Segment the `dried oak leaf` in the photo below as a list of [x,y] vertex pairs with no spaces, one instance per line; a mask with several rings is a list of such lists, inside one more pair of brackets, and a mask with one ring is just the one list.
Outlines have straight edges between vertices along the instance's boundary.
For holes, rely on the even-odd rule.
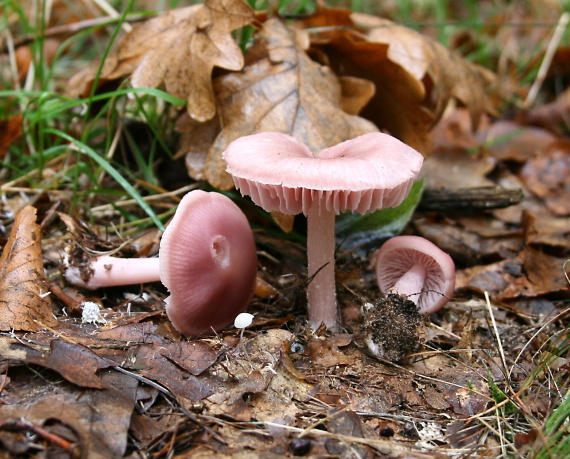
[[289,28],[278,19],[271,19],[264,23],[260,36],[263,53],[257,48],[250,50],[250,55],[255,54],[258,59],[246,66],[242,72],[228,74],[214,80],[214,88],[217,98],[220,123],[223,128],[208,151],[205,163],[205,176],[213,186],[223,189],[233,188],[233,181],[228,173],[221,154],[230,142],[242,136],[269,131],[286,133],[302,141],[313,151],[318,151],[362,134],[378,130],[373,124],[362,118],[348,114],[341,109],[342,89],[339,80],[330,69],[311,60],[304,50],[309,46],[307,34]]
[[[184,157],[186,166],[189,176],[195,180],[206,180],[205,170],[208,151],[221,130],[219,118],[215,117],[204,123],[193,120],[187,113],[183,113],[178,119],[175,127],[176,131],[182,134],[175,158]],[[341,88],[340,108],[350,115],[357,115],[370,100],[374,94],[375,88],[373,83],[364,79],[346,76],[338,78]],[[284,231],[290,231],[294,217],[275,212],[274,218]],[[287,220],[282,226],[281,220]]]
[[453,53],[442,45],[415,31],[382,18],[341,10],[320,8],[315,15],[304,20],[298,24],[304,28],[314,27],[337,26],[335,31],[311,34],[313,46],[324,54],[335,72],[340,75],[350,75],[368,79],[376,84],[376,94],[361,115],[426,155],[432,150],[428,133],[442,115],[452,97],[466,106],[471,113],[474,129],[484,111],[494,113],[494,108],[486,91],[495,78],[491,72],[473,64]]
[[[163,83],[170,94],[188,101],[187,110],[191,117],[199,121],[206,121],[212,118],[216,112],[215,99],[211,84],[211,73],[215,66],[230,70],[240,70],[243,66],[243,56],[240,49],[231,36],[231,32],[250,23],[253,17],[253,10],[242,0],[206,0],[204,4],[169,11],[134,27],[132,32],[122,39],[116,51],[109,56],[102,70],[99,82],[103,83],[132,73],[131,82],[134,87],[156,87]],[[72,95],[85,95],[90,91],[98,66],[94,66],[74,76],[70,83]]]
[[11,233],[0,258],[0,330],[11,330],[40,331],[44,325],[54,327],[58,322],[53,313],[49,296],[45,295],[48,291],[42,260],[41,243],[41,231],[39,226],[36,222],[36,208],[27,205],[16,216]]

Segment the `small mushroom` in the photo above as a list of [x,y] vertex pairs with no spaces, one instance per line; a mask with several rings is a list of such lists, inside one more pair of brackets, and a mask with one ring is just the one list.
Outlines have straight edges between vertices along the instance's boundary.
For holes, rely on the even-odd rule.
[[194,336],[211,329],[220,330],[232,323],[237,315],[245,310],[252,296],[257,270],[256,249],[251,229],[245,216],[233,201],[220,193],[212,193],[196,190],[189,193],[181,200],[176,213],[163,235],[160,243],[159,258],[116,258],[108,256],[99,257],[91,262],[88,279],[83,279],[76,268],[68,268],[65,273],[66,278],[73,284],[89,289],[162,280],[171,294],[166,300],[166,312],[174,327],[184,335]]
[[379,287],[383,294],[396,293],[414,302],[418,307],[420,313],[430,314],[438,310],[446,304],[449,296],[453,294],[455,286],[455,267],[452,258],[427,239],[416,236],[398,236],[388,240],[378,251],[376,257],[376,274]]
[[286,214],[297,214],[301,212],[307,216],[307,248],[309,285],[308,291],[309,324],[315,329],[323,323],[332,331],[339,331],[339,315],[337,310],[334,271],[335,235],[334,231],[335,215],[348,210],[362,213],[399,205],[407,195],[423,163],[422,155],[393,137],[379,133],[370,133],[344,142],[315,154],[310,151],[307,146],[287,134],[268,132],[239,138],[230,144],[223,154],[228,170],[242,195],[249,195],[254,202],[267,211],[278,210]]

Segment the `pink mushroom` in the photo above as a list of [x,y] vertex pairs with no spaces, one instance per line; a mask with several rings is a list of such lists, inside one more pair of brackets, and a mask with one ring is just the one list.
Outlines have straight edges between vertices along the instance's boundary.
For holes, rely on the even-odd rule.
[[409,299],[417,305],[421,313],[430,314],[438,310],[446,304],[449,296],[453,294],[455,286],[455,267],[452,258],[428,240],[417,236],[398,236],[387,240],[377,253],[376,262],[376,272],[379,288],[384,294],[391,293],[396,293]]
[[181,200],[176,213],[162,237],[160,244],[159,258],[135,258],[131,259],[103,256],[96,259],[91,263],[87,278],[82,278],[78,268],[67,268],[65,275],[71,283],[88,289],[155,281],[161,280],[171,294],[166,300],[166,312],[174,327],[184,335],[195,336],[211,329],[220,330],[232,323],[236,316],[246,309],[252,296],[257,272],[257,256],[252,232],[246,217],[232,200],[221,194],[196,190],[189,193]]
[[243,195],[249,195],[256,204],[268,211],[278,210],[286,214],[306,214],[308,227],[307,242],[309,283],[308,288],[308,300],[309,322],[314,329],[324,323],[330,330],[339,331],[339,315],[337,310],[334,271],[335,235],[334,231],[335,215],[347,210],[363,213],[399,205],[407,195],[423,163],[423,158],[421,154],[389,135],[378,133],[371,133],[343,142],[314,155],[304,144],[285,134],[267,132],[239,138],[229,145],[223,155],[236,186]]

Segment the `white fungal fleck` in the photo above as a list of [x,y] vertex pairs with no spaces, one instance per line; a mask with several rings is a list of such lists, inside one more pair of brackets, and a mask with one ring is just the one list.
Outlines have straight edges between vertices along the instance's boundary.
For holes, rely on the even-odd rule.
[[98,323],[105,324],[107,323],[106,319],[102,317],[100,310],[100,306],[96,303],[88,301],[82,303],[83,308],[82,313],[82,323],[96,324]]

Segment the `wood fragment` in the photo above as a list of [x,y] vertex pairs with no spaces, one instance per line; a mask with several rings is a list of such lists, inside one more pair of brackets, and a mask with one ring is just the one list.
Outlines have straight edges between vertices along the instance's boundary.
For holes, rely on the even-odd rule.
[[505,208],[520,203],[523,197],[523,193],[521,189],[508,189],[498,186],[486,186],[484,187],[454,189],[429,189],[425,190],[419,206],[419,210],[454,211],[477,210],[485,210]]

